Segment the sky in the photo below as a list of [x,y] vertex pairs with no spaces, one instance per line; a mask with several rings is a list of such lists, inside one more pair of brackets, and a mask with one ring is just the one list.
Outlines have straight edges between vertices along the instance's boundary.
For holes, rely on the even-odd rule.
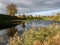
[[60,0],[0,0],[0,13],[3,14],[7,14],[6,10],[6,6],[11,3],[15,4],[17,6],[18,12],[17,14],[25,14],[23,13],[28,14],[38,15],[37,14],[47,15],[45,14],[49,15],[54,13],[55,11],[55,13],[60,11]]

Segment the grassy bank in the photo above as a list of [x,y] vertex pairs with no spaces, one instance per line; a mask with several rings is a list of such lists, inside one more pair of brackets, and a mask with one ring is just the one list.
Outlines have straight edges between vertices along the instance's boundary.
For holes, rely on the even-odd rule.
[[21,37],[19,36],[17,36],[17,32],[13,38],[12,36],[8,42],[8,45],[60,45],[59,41],[60,43],[60,25],[58,24],[51,24],[53,25],[49,25],[45,28],[41,27],[36,30],[34,29],[36,28],[31,28],[30,30],[26,31],[25,30]]
[[0,23],[3,23],[8,22],[12,20],[15,20],[20,19],[18,17],[14,16],[12,16],[4,14],[0,14]]

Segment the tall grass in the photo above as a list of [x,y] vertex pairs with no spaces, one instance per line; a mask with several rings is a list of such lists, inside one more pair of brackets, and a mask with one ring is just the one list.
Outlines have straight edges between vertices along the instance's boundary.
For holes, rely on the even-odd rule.
[[60,43],[60,25],[56,24],[50,24],[52,25],[48,25],[46,28],[42,27],[38,28],[37,30],[33,29],[33,28],[27,31],[24,31],[24,32],[21,37],[20,37],[16,35],[14,37],[10,38],[9,42],[8,40],[8,45],[60,45],[59,41]]

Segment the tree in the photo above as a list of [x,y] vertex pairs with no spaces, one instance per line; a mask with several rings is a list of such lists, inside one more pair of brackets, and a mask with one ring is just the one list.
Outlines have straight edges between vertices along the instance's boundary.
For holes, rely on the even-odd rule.
[[26,17],[24,13],[22,16],[23,19],[26,19]]
[[15,13],[17,13],[17,6],[14,4],[8,4],[6,8],[9,15],[14,16],[15,16]]

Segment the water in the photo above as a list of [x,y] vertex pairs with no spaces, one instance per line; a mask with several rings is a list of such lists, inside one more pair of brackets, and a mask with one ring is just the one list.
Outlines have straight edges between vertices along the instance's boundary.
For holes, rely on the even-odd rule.
[[3,40],[5,41],[1,41],[0,39],[0,45],[7,45],[5,44],[9,41],[6,41],[9,39],[9,35],[11,35],[10,33],[8,36],[8,32],[12,30],[15,31],[19,32],[18,33],[18,35],[22,35],[22,33],[26,30],[30,30],[28,29],[32,28],[33,25],[36,29],[40,27],[41,25],[41,27],[45,27],[50,24],[57,23],[59,23],[60,25],[60,22],[56,21],[50,21],[46,20],[48,21],[44,20],[34,20],[36,21],[32,21],[22,24],[20,24],[14,27],[4,29],[0,30],[0,37],[1,37],[5,38]]

